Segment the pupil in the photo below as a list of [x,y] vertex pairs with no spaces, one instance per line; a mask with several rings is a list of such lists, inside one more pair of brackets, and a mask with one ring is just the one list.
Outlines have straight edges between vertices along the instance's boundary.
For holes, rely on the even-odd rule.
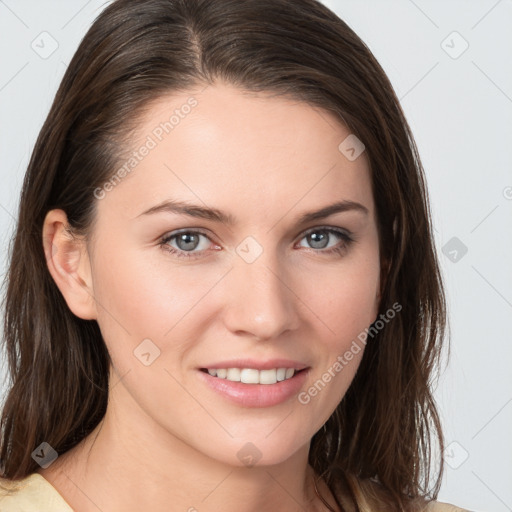
[[[316,248],[324,248],[326,245],[327,236],[325,232],[316,232],[309,235],[309,236],[312,240],[313,247]],[[321,245],[314,245],[318,243]],[[320,233],[320,236],[317,234]],[[324,242],[323,244],[321,243]]]
[[[184,233],[178,237],[178,243],[179,246],[181,250],[193,249],[197,246],[197,241],[189,241],[195,237],[195,235],[188,233]],[[179,243],[180,242],[185,242],[185,247],[184,245]]]

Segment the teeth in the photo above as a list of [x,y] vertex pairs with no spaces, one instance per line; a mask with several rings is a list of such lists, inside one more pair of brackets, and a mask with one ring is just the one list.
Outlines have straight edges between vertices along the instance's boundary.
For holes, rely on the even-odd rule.
[[227,374],[226,379],[232,381],[236,382],[240,382],[241,380],[241,370],[237,368],[231,368],[227,369]]
[[280,368],[264,370],[260,370],[247,368],[242,369],[236,368],[228,368],[226,369],[208,369],[208,373],[212,376],[236,382],[240,382],[248,384],[274,384],[281,381],[286,380],[294,376],[295,372],[295,368]]
[[259,382],[259,371],[255,369],[242,369],[240,372],[240,378],[241,382],[249,384],[258,384]]
[[[261,370],[259,373],[259,378],[260,384],[275,384],[277,381],[277,370],[271,369],[267,370]],[[292,376],[294,372],[292,368]]]

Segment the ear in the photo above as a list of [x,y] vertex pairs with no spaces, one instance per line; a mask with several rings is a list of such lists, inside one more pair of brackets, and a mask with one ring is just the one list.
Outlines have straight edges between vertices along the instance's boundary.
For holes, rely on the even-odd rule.
[[58,208],[47,212],[43,227],[43,246],[47,264],[50,273],[70,309],[76,316],[85,320],[96,319],[97,315],[91,276],[92,276],[90,262],[85,240],[74,236],[70,230],[66,213]]

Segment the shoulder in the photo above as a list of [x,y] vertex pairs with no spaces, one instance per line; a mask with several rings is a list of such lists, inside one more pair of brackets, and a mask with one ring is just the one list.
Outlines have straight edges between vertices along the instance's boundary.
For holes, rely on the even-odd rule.
[[41,475],[37,473],[33,473],[20,480],[12,480],[0,478],[0,510],[3,512],[73,512],[73,510],[64,500],[54,487]]
[[[394,501],[390,494],[376,479],[372,478],[360,479],[349,475],[347,478],[354,495],[354,491],[361,503],[360,510],[367,512],[383,509],[382,504]],[[419,497],[408,505],[407,509],[416,512],[471,512],[471,511],[451,504],[432,500],[429,501],[427,497]]]
[[471,512],[466,509],[461,508],[451,504],[433,501],[428,504],[424,510],[424,512]]

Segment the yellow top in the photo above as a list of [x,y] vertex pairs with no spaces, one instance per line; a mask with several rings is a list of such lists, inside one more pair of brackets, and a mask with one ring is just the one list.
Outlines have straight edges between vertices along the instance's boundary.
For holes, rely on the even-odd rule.
[[38,473],[33,473],[23,479],[15,481],[0,478],[0,512],[73,512],[73,510],[57,491],[43,476]]
[[[55,488],[39,473],[34,473],[21,480],[14,481],[0,478],[0,512],[75,512],[65,501]],[[435,502],[431,502],[426,509],[427,512],[469,512],[464,509],[453,506],[445,503]]]

